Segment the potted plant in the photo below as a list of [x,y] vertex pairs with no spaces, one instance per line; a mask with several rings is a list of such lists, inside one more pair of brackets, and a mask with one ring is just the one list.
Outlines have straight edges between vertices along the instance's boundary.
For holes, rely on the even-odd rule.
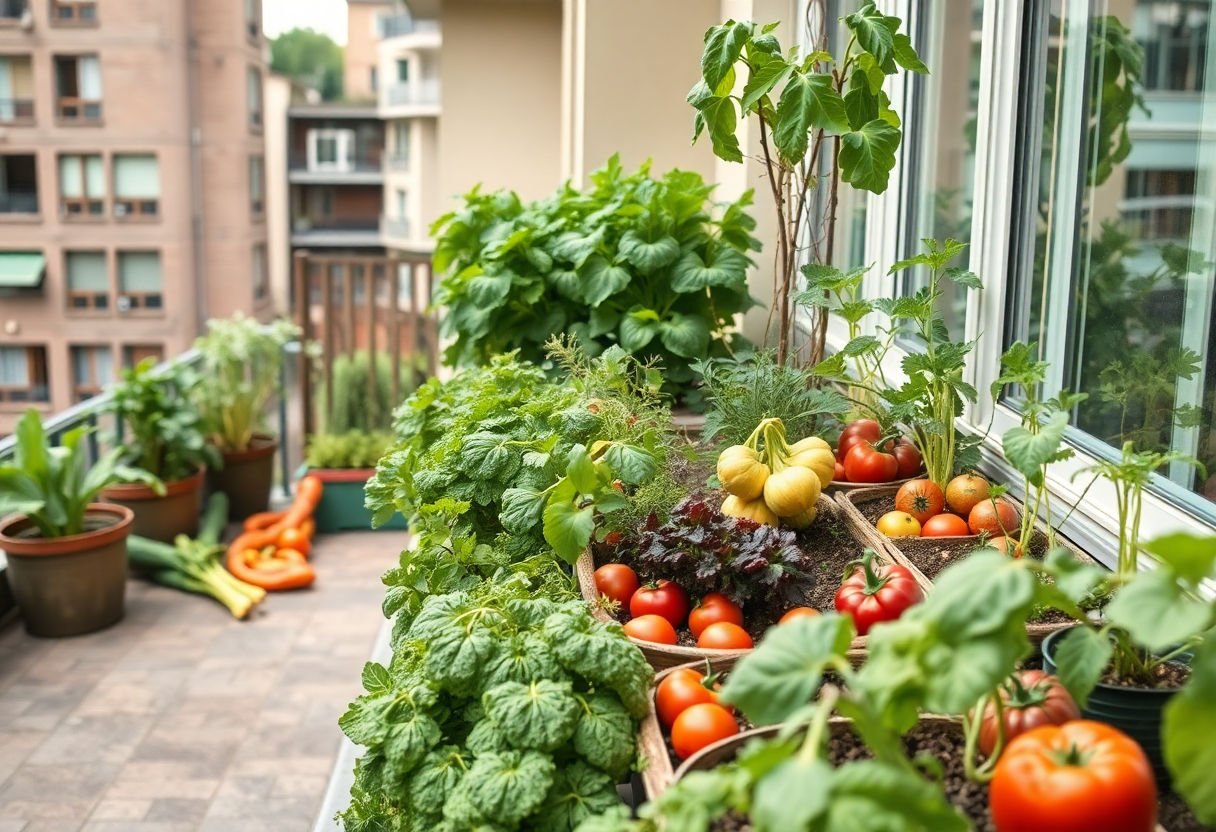
[[164,483],[163,489],[155,489],[143,483],[129,483],[110,486],[102,494],[107,501],[128,507],[135,514],[131,534],[168,543],[182,533],[193,538],[199,527],[200,494],[207,468],[219,464],[219,452],[207,440],[202,429],[201,420],[187,396],[194,381],[180,370],[160,375],[153,374],[155,359],[148,358],[124,372],[123,381],[114,391],[110,408],[120,420],[124,430],[122,461],[127,465],[147,471]]
[[29,632],[35,636],[54,637],[84,634],[110,626],[122,618],[127,570],[126,538],[131,532],[133,513],[124,506],[94,501],[105,488],[119,482],[136,482],[160,489],[159,481],[150,473],[122,464],[122,449],[113,449],[89,468],[83,440],[89,429],[82,427],[66,432],[59,447],[50,447],[38,413],[31,408],[18,423],[15,461],[0,466],[0,514],[8,514],[0,523],[0,547],[8,557],[8,580]]
[[266,326],[238,312],[233,318],[208,320],[208,331],[195,342],[202,356],[198,383],[193,390],[193,398],[210,440],[222,455],[222,468],[208,472],[210,489],[226,492],[230,501],[230,519],[239,520],[267,509],[273,477],[273,460],[278,445],[275,437],[259,430],[264,411],[279,387],[284,345],[300,336],[299,328],[282,319]]
[[[366,433],[356,430],[340,434],[319,434],[310,438],[303,472],[316,477],[324,483],[324,491],[314,513],[317,532],[328,533],[352,529],[367,530],[372,528],[372,512],[364,506],[364,487],[375,472],[375,466],[393,442],[393,436],[385,432]],[[407,528],[405,517],[400,514],[395,514],[378,529],[399,530]]]

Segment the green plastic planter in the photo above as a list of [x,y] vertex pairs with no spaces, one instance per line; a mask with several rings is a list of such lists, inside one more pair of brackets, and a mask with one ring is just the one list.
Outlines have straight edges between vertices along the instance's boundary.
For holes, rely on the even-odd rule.
[[[308,469],[305,465],[297,472],[298,476],[311,475],[321,480],[324,486],[322,496],[314,513],[317,533],[334,533],[343,531],[372,530],[372,514],[364,505],[364,486],[374,473],[374,469]],[[397,512],[387,523],[375,530],[404,530],[408,528],[405,518]]]
[[[1111,725],[1130,736],[1143,748],[1149,758],[1159,785],[1164,790],[1169,788],[1170,778],[1162,754],[1161,726],[1163,708],[1178,691],[1141,688],[1118,687],[1099,682],[1082,711],[1084,717]],[[1057,671],[1054,653],[1066,633],[1071,631],[1072,627],[1054,632],[1045,639],[1042,645],[1044,669],[1054,675]]]

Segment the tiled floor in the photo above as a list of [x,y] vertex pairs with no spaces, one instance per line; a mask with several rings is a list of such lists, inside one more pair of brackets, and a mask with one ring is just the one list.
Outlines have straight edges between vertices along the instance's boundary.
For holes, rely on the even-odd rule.
[[405,533],[359,533],[320,538],[315,548],[316,586],[310,591],[271,595],[249,622],[237,622],[210,600],[136,582],[129,583],[126,619],[114,628],[91,636],[56,641],[33,639],[15,622],[0,628],[0,832],[306,832],[312,828],[341,739],[336,723],[347,702],[359,692],[359,673],[381,624],[379,575],[394,562],[405,541]]

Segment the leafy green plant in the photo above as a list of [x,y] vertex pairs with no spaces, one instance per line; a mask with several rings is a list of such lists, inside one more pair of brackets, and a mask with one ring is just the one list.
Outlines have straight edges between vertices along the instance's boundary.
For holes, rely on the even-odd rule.
[[312,469],[356,469],[373,468],[386,452],[393,441],[392,435],[387,432],[364,433],[357,429],[340,434],[318,434],[309,438],[306,454],[306,464]]
[[140,468],[165,481],[176,481],[192,475],[204,465],[218,466],[221,460],[214,446],[206,441],[200,417],[189,399],[190,389],[198,380],[186,371],[178,369],[169,373],[157,374],[152,371],[158,361],[149,357],[123,373],[122,382],[114,388],[109,410],[117,414],[129,435],[122,442],[122,459],[125,464]]
[[[392,360],[388,354],[378,351],[372,361],[367,350],[358,350],[354,352],[335,356],[332,366],[333,401],[321,420],[325,433],[341,434],[353,431],[384,431],[391,427],[393,409],[400,402],[392,400]],[[398,390],[402,398],[408,396],[416,386],[415,371],[418,362],[403,355],[399,371]],[[317,395],[317,402],[321,404],[328,401],[328,394],[323,384]]]
[[[886,425],[903,425],[921,453],[928,478],[944,489],[958,468],[974,464],[974,451],[980,440],[959,435],[954,422],[966,401],[976,402],[977,390],[963,379],[965,361],[973,346],[971,342],[953,342],[936,303],[942,293],[942,281],[948,280],[963,288],[981,289],[981,281],[974,273],[948,265],[966,246],[955,240],[939,241],[925,239],[923,253],[894,264],[888,272],[893,275],[916,266],[925,266],[929,274],[928,284],[911,296],[874,300],[871,306],[891,319],[884,338],[868,335],[856,336],[837,353],[816,365],[815,374],[870,393],[884,404],[886,410],[875,414]],[[910,329],[922,348],[908,353],[901,362],[906,379],[898,389],[876,385],[883,377],[871,375],[868,383],[852,375],[849,360],[866,359],[880,363],[892,343],[892,334],[903,328]],[[832,278],[828,270],[816,270],[815,277],[821,288],[847,277]]]
[[299,328],[282,319],[266,326],[238,312],[233,318],[209,320],[207,333],[197,339],[195,346],[202,355],[198,383],[193,389],[194,400],[212,442],[223,451],[243,450],[249,447],[271,399],[279,388],[284,346],[301,336]]
[[445,360],[460,366],[483,364],[495,355],[517,349],[521,358],[541,362],[549,336],[563,332],[574,334],[589,352],[596,353],[615,344],[645,360],[655,359],[663,366],[669,394],[685,397],[694,378],[688,361],[729,352],[740,340],[733,330],[733,317],[753,305],[747,290],[748,252],[760,247],[750,233],[755,223],[746,212],[751,193],[733,203],[717,206],[710,202],[712,190],[697,173],[674,170],[655,180],[646,164],[634,174],[626,174],[615,155],[605,167],[591,174],[591,189],[581,192],[567,184],[546,200],[525,204],[512,192],[485,194],[476,188],[464,197],[464,207],[437,220],[431,231],[436,238],[435,269],[444,274],[435,302],[446,309],[442,332],[453,339]]
[[83,441],[90,429],[81,426],[63,434],[60,446],[51,447],[37,410],[29,409],[17,424],[15,456],[12,463],[0,465],[0,514],[19,513],[27,516],[43,537],[54,538],[80,534],[86,530],[85,521],[88,507],[106,487],[120,483],[144,483],[163,495],[164,485],[152,473],[122,464],[123,448],[112,449],[89,467],[87,449]]
[[700,361],[694,367],[702,379],[702,390],[708,404],[703,435],[706,440],[720,440],[726,444],[742,444],[762,420],[772,417],[781,419],[790,435],[800,437],[820,435],[828,418],[843,416],[851,404],[835,390],[815,388],[816,377],[809,371],[777,362],[772,352],[756,352],[729,358]]
[[[741,163],[744,153],[738,132],[740,123],[754,118],[758,126],[761,155],[777,216],[777,246],[773,309],[770,317],[777,325],[777,361],[783,365],[791,358],[794,311],[790,296],[796,291],[796,267],[802,254],[802,241],[810,237],[813,260],[828,264],[834,262],[836,215],[840,182],[878,194],[886,190],[901,139],[900,121],[882,87],[886,77],[902,69],[927,74],[907,34],[899,31],[901,21],[878,10],[873,2],[864,2],[856,12],[843,19],[851,34],[843,55],[836,59],[827,50],[826,32],[817,35],[809,52],[784,51],[773,32],[779,25],[730,20],[706,31],[700,77],[687,99],[695,109],[694,140],[707,133],[717,157]],[[827,316],[816,307],[808,363],[817,364],[824,356]],[[814,214],[815,191],[826,184],[823,225]],[[741,79],[742,94],[734,93]]]

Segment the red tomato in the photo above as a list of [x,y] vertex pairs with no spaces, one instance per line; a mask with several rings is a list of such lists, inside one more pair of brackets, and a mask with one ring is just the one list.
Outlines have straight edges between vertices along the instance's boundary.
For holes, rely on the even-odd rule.
[[303,528],[286,528],[279,535],[277,542],[278,548],[297,550],[307,556],[310,550],[310,539]]
[[894,446],[892,453],[896,458],[898,467],[897,478],[902,479],[919,476],[922,469],[922,455],[915,445],[904,436]]
[[842,461],[853,446],[864,441],[873,443],[881,439],[881,427],[877,421],[870,419],[861,419],[849,424],[842,432],[838,441],[837,459]]
[[788,610],[783,614],[778,623],[780,625],[799,618],[806,617],[817,617],[821,615],[818,609],[802,606],[804,607],[795,607]]
[[741,609],[723,595],[717,593],[713,593],[703,598],[698,606],[691,611],[688,618],[688,626],[694,637],[700,637],[703,631],[709,626],[718,622],[729,622],[740,626],[743,621],[743,614]]
[[920,536],[922,531],[920,523],[908,513],[900,511],[890,511],[881,516],[876,523],[878,531],[890,538],[915,537]]
[[946,502],[950,509],[960,515],[966,517],[977,503],[988,497],[990,487],[988,481],[983,478],[973,474],[963,474],[952,479],[948,484],[946,490]]
[[639,583],[636,573],[629,567],[623,564],[613,563],[599,567],[594,574],[597,591],[601,596],[605,596],[619,604],[623,609],[628,607],[632,597],[639,587]]
[[[1056,677],[1041,670],[1024,670],[1014,673],[999,690],[1002,703],[1002,721],[1004,725],[1004,740],[1007,745],[1015,738],[1041,725],[1053,724],[1057,725],[1082,718],[1081,711],[1072,697]],[[978,748],[986,755],[991,755],[997,744],[998,724],[995,705],[990,702],[983,714]]]
[[685,759],[708,745],[739,733],[739,728],[733,715],[721,705],[709,703],[693,704],[679,714],[672,725],[671,736],[673,749],[679,758]]
[[643,586],[634,593],[629,604],[630,614],[635,617],[650,614],[657,614],[667,619],[673,627],[680,627],[687,617],[689,606],[687,595],[680,586],[668,580],[660,580],[655,583]]
[[672,645],[677,644],[678,638],[675,629],[667,619],[659,615],[651,614],[646,614],[631,619],[622,626],[628,636],[641,641]]
[[1152,832],[1156,826],[1157,792],[1152,770],[1145,753],[1135,741],[1111,726],[1091,720],[1078,720],[1059,725],[1040,726],[1016,738],[1004,751],[995,769],[989,792],[990,810],[997,832],[1077,832],[1084,829],[1105,832]]
[[971,511],[968,518],[968,525],[973,534],[987,533],[992,536],[1005,536],[1018,530],[1020,519],[1019,513],[1011,504],[1004,500],[985,499],[974,506]]
[[969,536],[970,532],[967,522],[962,518],[953,514],[943,513],[930,518],[922,525],[921,537]]
[[898,471],[898,463],[894,455],[879,451],[867,441],[863,442],[850,448],[842,461],[848,482],[859,483],[875,483],[888,482],[896,478]]
[[754,644],[752,639],[745,629],[738,624],[727,621],[721,621],[707,625],[697,639],[697,647],[703,649],[738,650],[753,648]]
[[858,634],[865,635],[875,623],[898,619],[907,608],[924,599],[924,593],[911,572],[904,567],[892,564],[873,565],[875,553],[872,549],[866,549],[859,567],[844,580],[835,597],[835,607],[838,612],[851,616]]
[[838,461],[835,464],[834,481],[839,482],[847,482],[847,478],[845,473],[843,464]]
[[926,479],[908,481],[900,487],[895,498],[895,508],[910,515],[923,525],[930,518],[942,513],[944,506],[944,496],[941,488],[931,481]]
[[657,687],[655,698],[657,713],[663,725],[670,728],[679,714],[693,705],[705,703],[717,704],[718,700],[717,694],[713,688],[714,681],[689,668],[676,668],[664,677]]

